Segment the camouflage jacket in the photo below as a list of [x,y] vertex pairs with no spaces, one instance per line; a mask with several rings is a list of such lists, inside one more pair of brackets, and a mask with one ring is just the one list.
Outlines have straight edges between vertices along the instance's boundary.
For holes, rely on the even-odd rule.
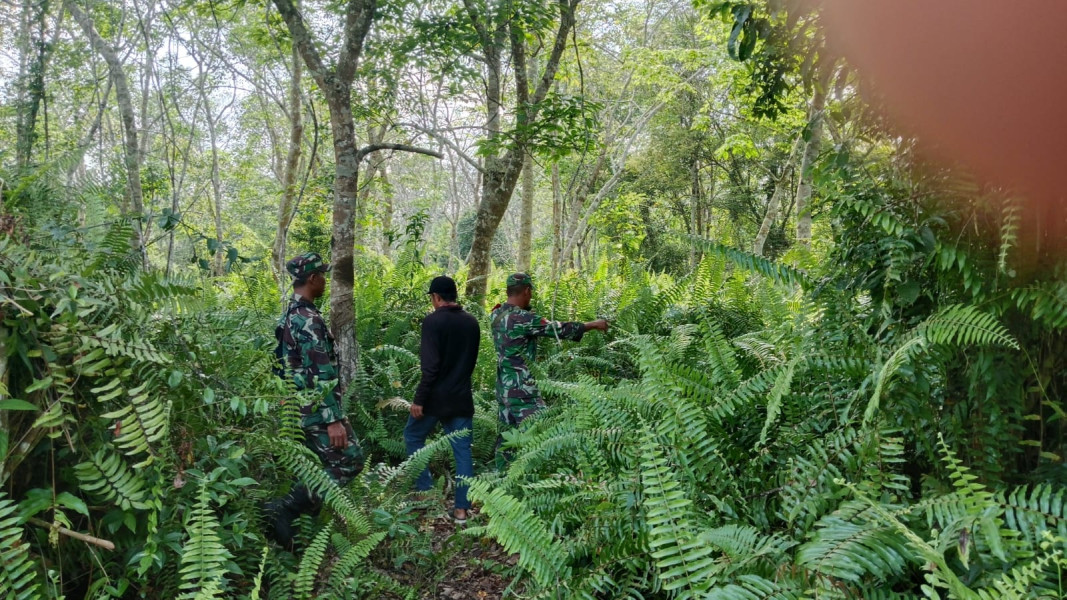
[[494,308],[491,315],[491,329],[494,343],[498,356],[496,392],[498,400],[502,401],[506,398],[539,398],[539,393],[528,364],[536,358],[536,337],[556,337],[569,340],[580,341],[585,331],[583,323],[549,321],[530,311],[505,303]]
[[304,425],[310,424],[316,414],[322,423],[331,423],[343,419],[344,415],[338,383],[338,371],[332,337],[321,314],[312,302],[294,293],[285,314],[279,319],[274,334],[284,350],[286,372],[291,378],[297,389],[318,389],[322,395],[317,408],[313,406],[305,407]]

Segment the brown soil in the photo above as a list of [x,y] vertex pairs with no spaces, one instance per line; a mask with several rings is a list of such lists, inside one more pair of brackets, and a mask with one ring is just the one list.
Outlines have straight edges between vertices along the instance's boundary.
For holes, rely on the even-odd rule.
[[[502,598],[505,591],[515,578],[518,555],[510,555],[493,540],[456,536],[457,526],[441,506],[429,511],[420,523],[419,530],[430,535],[432,553],[441,559],[438,567],[430,571],[407,562],[398,570],[391,565],[378,565],[380,571],[410,589],[416,589],[419,600],[461,600],[465,599],[488,600]],[[476,511],[471,511],[471,516],[463,527],[482,524],[482,520]],[[380,597],[384,600],[400,600],[400,596],[385,594]]]

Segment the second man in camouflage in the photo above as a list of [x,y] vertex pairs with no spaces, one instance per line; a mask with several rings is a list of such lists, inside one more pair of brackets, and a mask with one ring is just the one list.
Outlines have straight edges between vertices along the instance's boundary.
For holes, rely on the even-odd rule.
[[[603,319],[583,323],[551,321],[540,317],[530,310],[533,291],[532,277],[524,273],[516,273],[508,276],[506,281],[508,300],[494,308],[491,315],[491,328],[494,345],[498,356],[496,390],[500,420],[503,429],[517,427],[523,420],[545,407],[529,366],[536,356],[536,341],[539,336],[580,341],[587,330],[607,331],[608,322]],[[502,439],[498,439],[497,465],[502,467],[506,462],[506,457],[498,450]]]

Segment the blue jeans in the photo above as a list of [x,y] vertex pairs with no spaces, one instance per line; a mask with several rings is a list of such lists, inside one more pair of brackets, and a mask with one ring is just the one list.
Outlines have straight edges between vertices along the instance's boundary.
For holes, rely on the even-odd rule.
[[[424,447],[426,439],[439,421],[441,423],[446,434],[464,430],[468,431],[468,435],[462,435],[455,439],[451,443],[456,465],[457,481],[455,495],[455,509],[470,509],[470,504],[467,498],[467,488],[466,479],[473,477],[473,467],[471,446],[472,442],[472,429],[473,419],[469,417],[456,417],[440,419],[434,416],[426,415],[417,420],[410,416],[404,430],[404,439],[408,456]],[[420,492],[433,488],[433,479],[427,467],[415,481],[415,489]]]

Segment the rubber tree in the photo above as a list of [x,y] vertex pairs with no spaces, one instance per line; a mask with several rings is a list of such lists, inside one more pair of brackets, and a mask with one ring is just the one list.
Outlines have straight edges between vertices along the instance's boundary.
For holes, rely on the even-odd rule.
[[[514,193],[529,147],[529,137],[538,123],[539,113],[557,73],[560,61],[574,25],[575,11],[580,0],[557,0],[558,24],[550,51],[531,94],[525,43],[527,33],[523,19],[511,14],[512,2],[481,5],[473,0],[463,0],[467,15],[477,35],[482,50],[480,57],[485,66],[486,88],[486,133],[485,148],[489,149],[483,166],[481,192],[476,215],[472,245],[467,258],[469,273],[465,293],[470,301],[480,303],[484,301],[491,264],[491,248],[493,239]],[[513,109],[514,125],[506,131],[500,122],[503,105],[504,55],[509,46],[515,88]]]
[[354,277],[354,256],[359,164],[370,153],[386,149],[410,151],[440,157],[440,153],[403,144],[379,143],[357,148],[356,129],[352,109],[353,83],[368,34],[374,22],[377,0],[350,0],[344,6],[344,21],[341,32],[341,45],[338,57],[331,65],[326,62],[302,15],[292,0],[273,0],[309,73],[326,99],[329,112],[333,140],[335,167],[331,252],[332,276],[330,299],[331,328],[339,358],[341,382],[344,387],[354,378],[358,357],[358,349],[355,334]]
[[93,50],[99,54],[107,64],[110,78],[114,89],[121,120],[124,140],[124,155],[127,174],[127,206],[122,207],[124,213],[132,210],[135,222],[133,243],[146,267],[147,263],[142,221],[144,211],[141,178],[141,155],[133,103],[126,74],[121,61],[115,48],[108,44],[97,31],[88,15],[71,0],[65,0],[64,7],[72,16],[86,35]]

